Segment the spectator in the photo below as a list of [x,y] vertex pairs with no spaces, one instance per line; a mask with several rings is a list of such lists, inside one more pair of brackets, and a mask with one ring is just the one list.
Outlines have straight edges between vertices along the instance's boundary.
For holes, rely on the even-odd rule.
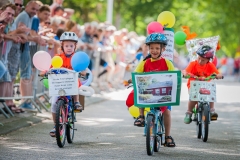
[[[20,88],[22,96],[32,96],[32,75],[31,58],[29,48],[29,42],[25,42],[27,43],[22,44],[20,50],[21,50],[20,59]],[[17,16],[15,22],[17,27],[21,22],[29,28],[32,28],[32,20],[33,18],[36,14],[40,6],[39,5],[37,2],[32,0],[27,3],[25,11],[22,12]],[[29,41],[33,41],[41,45],[46,45],[44,40],[39,36],[34,33],[34,31],[30,31],[30,33],[28,36]],[[36,110],[36,109],[32,107],[31,102],[24,102],[22,106],[24,109],[32,111]]]
[[53,14],[53,16],[58,16],[63,17],[64,12],[64,8],[60,6],[59,6],[55,8]]

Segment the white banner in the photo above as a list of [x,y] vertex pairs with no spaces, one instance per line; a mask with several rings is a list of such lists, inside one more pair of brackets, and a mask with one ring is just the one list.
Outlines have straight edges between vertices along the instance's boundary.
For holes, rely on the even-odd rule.
[[78,95],[78,73],[68,73],[66,74],[52,74],[48,75],[49,89],[49,95],[52,96],[59,96],[59,93],[60,91],[65,92],[65,95]]
[[186,42],[186,46],[189,53],[190,60],[193,61],[197,59],[197,55],[196,52],[201,46],[206,45],[207,45],[213,48],[214,52],[214,56],[215,55],[218,41],[219,40],[219,36],[215,36],[213,37],[203,38],[195,39],[187,40]]
[[164,28],[164,33],[163,33],[166,37],[168,41],[167,43],[166,50],[162,53],[162,57],[164,57],[164,58],[169,60],[173,62],[174,45],[174,30],[170,28],[166,28],[165,30]]

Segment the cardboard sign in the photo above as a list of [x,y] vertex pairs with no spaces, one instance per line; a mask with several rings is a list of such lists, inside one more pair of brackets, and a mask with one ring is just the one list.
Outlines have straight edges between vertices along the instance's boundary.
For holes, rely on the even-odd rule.
[[181,81],[181,72],[179,71],[169,71],[165,72],[156,72],[136,73],[132,73],[132,77],[134,89],[134,105],[140,108],[151,107],[156,107],[174,105],[179,105],[180,103]]
[[165,50],[162,54],[162,58],[163,56],[164,58],[169,60],[173,62],[174,45],[174,30],[170,28],[165,28],[163,34],[166,36],[167,40],[167,45]]
[[49,89],[49,95],[52,96],[59,96],[60,92],[60,91],[65,92],[65,95],[69,95],[67,96],[74,95],[78,95],[78,75],[77,73],[73,73],[69,72],[71,73],[61,74],[52,74],[48,75]]
[[190,86],[190,92],[189,90],[190,100],[193,101],[199,101],[212,102],[216,102],[216,84],[212,82],[200,81],[191,81]]

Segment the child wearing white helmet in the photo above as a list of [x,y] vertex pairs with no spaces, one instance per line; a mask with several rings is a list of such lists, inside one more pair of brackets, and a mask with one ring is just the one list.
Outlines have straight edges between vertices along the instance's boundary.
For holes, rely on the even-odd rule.
[[[74,54],[77,45],[78,39],[77,35],[73,32],[65,32],[61,35],[60,39],[61,43],[61,48],[63,52],[59,55],[62,59],[63,60],[63,64],[62,67],[65,68],[73,70],[71,69],[73,69],[71,65],[71,59]],[[83,109],[83,106],[81,105],[79,101],[79,96],[77,95],[75,95],[73,96],[75,104],[74,105],[75,108],[73,109],[76,111],[80,111],[80,113]],[[56,109],[56,105],[57,97],[52,97],[52,102],[51,107],[52,115],[54,123],[55,125]],[[50,136],[55,137],[55,126],[54,129],[50,131]]]

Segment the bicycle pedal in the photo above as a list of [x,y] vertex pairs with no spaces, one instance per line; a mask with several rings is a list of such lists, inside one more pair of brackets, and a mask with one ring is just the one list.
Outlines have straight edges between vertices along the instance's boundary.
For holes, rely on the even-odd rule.
[[211,121],[216,121],[218,119],[215,117],[211,117]]
[[77,130],[76,131],[78,130],[74,128],[73,130]]

